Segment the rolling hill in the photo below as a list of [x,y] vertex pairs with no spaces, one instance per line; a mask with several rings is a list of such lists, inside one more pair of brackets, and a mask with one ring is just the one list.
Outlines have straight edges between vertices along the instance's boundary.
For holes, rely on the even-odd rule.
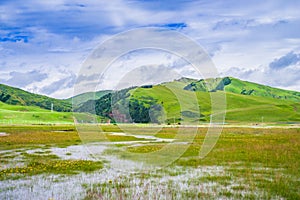
[[11,87],[6,85],[0,84],[0,102],[1,102],[12,105],[33,106],[35,106],[46,109],[51,110],[52,105],[53,103],[53,110],[55,111],[64,112],[68,112],[72,111],[72,104],[67,100],[61,100],[48,97],[43,95],[35,94],[28,92],[18,88]]
[[[72,99],[75,106],[75,111],[82,114],[76,114],[76,119],[85,122],[93,122],[96,113],[103,122],[109,119],[118,121],[116,122],[139,123],[164,123],[168,124],[179,123],[183,124],[198,123],[208,123],[212,114],[211,107],[211,95],[226,95],[226,123],[258,123],[262,122],[279,123],[300,123],[300,92],[284,90],[241,80],[230,77],[223,78],[214,78],[203,80],[197,80],[185,78],[155,85],[146,85],[138,87],[127,88],[119,91],[101,91],[94,93],[87,93],[81,94],[69,99],[63,100],[56,99],[41,95],[35,94],[19,89],[0,84],[0,122],[5,123],[21,123],[26,121],[26,123],[73,123],[72,108]],[[52,102],[54,111],[50,111]]]
[[229,77],[220,78],[201,80],[196,80],[184,78],[170,82],[164,83],[157,85],[152,85],[130,88],[107,94],[95,101],[91,100],[81,105],[77,110],[80,112],[91,112],[104,117],[115,119],[119,122],[126,122],[145,123],[149,122],[162,123],[197,123],[201,122],[206,123],[210,121],[211,109],[210,97],[213,95],[226,94],[227,107],[226,112],[226,122],[231,123],[242,122],[259,123],[262,121],[267,122],[290,123],[296,123],[300,122],[300,92],[284,90],[241,80]]
[[[16,88],[1,84],[0,85],[0,124],[65,124],[74,123],[73,115],[72,110],[72,98],[64,100],[57,99],[37,94],[35,94]],[[87,113],[76,113],[76,119],[87,123],[93,122],[96,118],[100,119],[100,117]],[[90,94],[84,94],[74,98],[84,99],[90,96]],[[51,104],[53,104],[53,112],[51,112]],[[103,92],[99,92],[100,95]]]

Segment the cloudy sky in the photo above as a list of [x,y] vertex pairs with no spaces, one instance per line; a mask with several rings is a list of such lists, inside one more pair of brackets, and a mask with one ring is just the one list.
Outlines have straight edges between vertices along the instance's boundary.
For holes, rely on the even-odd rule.
[[[86,1],[66,0],[53,0],[49,1],[31,0],[24,1],[18,0],[0,0],[0,83],[22,88],[29,91],[59,98],[66,98],[73,95],[73,86],[79,76],[79,72],[83,63],[97,46],[120,32],[127,31],[135,28],[154,27],[164,28],[181,32],[197,42],[207,51],[219,72],[223,76],[231,76],[276,87],[300,91],[300,1],[271,0],[267,1],[213,1],[209,0],[193,1],[188,0],[176,1],[154,1],[120,0],[102,1],[90,0]],[[175,67],[183,64],[172,55],[162,52],[157,53],[143,51],[133,60],[141,59],[146,62],[135,62],[144,67],[154,63],[145,59],[149,55],[159,61],[156,66],[169,65],[165,60],[171,60]],[[122,56],[115,64],[122,63],[124,68],[124,63],[132,64],[132,56]],[[120,72],[110,70],[112,74]]]

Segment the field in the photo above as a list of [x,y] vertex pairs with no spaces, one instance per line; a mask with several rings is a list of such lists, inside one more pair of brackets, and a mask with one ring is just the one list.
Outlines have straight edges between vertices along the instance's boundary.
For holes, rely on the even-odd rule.
[[[74,124],[73,113],[71,112],[57,112],[55,111],[51,112],[50,110],[44,109],[34,106],[11,105],[1,102],[0,103],[0,124],[23,125],[30,125],[35,124],[33,125],[46,124]],[[91,114],[83,113],[76,113],[76,117],[78,120],[82,120],[91,122],[96,120],[100,120],[102,119]]]
[[[74,127],[73,125],[1,125],[0,130],[0,158],[1,162],[0,171],[0,199],[164,199],[295,199],[300,199],[300,128],[287,126],[283,127],[225,127],[215,147],[204,159],[200,159],[199,154],[207,129],[206,127],[197,128],[193,127],[176,127],[168,126],[162,127],[141,126],[130,126],[126,127],[111,125]],[[175,149],[170,148],[168,154],[177,155],[173,153],[184,149],[183,153],[173,161],[161,167],[154,166],[160,159],[151,156],[168,146],[174,144]],[[177,137],[180,129],[188,139],[183,140]],[[149,157],[141,168],[141,158]]]

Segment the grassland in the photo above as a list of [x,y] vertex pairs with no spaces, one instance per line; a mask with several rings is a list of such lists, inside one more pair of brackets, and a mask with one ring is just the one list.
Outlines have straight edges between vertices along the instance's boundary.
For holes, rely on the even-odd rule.
[[9,135],[0,138],[0,150],[9,149],[16,149],[24,147],[40,147],[40,145],[44,145],[48,146],[55,145],[61,145],[65,146],[70,145],[79,144],[81,141],[73,125],[26,125],[20,126],[2,125],[0,127],[0,131],[8,134]]
[[[217,144],[207,157],[200,159],[198,155],[206,132],[206,128],[200,128],[194,141],[183,155],[170,166],[174,169],[179,166],[186,168],[191,167],[196,170],[200,168],[220,166],[225,168],[224,172],[220,175],[209,175],[196,179],[191,178],[188,183],[190,188],[212,182],[227,186],[219,195],[225,198],[240,198],[253,199],[262,198],[267,199],[271,198],[296,199],[300,199],[300,193],[299,189],[300,183],[299,179],[300,169],[300,129],[294,128],[290,129],[282,128],[258,129],[252,128],[225,128]],[[136,180],[128,178],[123,180],[124,182],[109,183],[107,187],[109,187],[120,195],[124,193]],[[131,152],[142,153],[147,153],[160,150],[164,144],[151,144],[140,146],[129,146],[127,150]],[[177,128],[166,128],[155,136],[165,138],[174,138],[177,131]],[[189,194],[191,198],[216,198],[215,194],[203,193],[203,191],[193,191],[193,193]],[[182,189],[174,190],[171,189],[174,185],[167,183],[166,188],[169,193],[169,197],[174,198],[183,192]],[[95,193],[99,192],[99,186],[95,186],[94,191],[90,191],[89,195],[87,199],[95,199]],[[251,193],[244,196],[239,193],[235,193],[235,191],[244,191],[245,189]],[[262,192],[260,196],[255,195],[258,191]],[[181,173],[173,170],[171,174]],[[119,153],[124,157],[125,154]],[[100,196],[104,194],[100,192]]]
[[[43,109],[35,106],[31,106],[11,105],[1,102],[0,103],[0,124],[23,125],[36,125],[59,124],[74,124],[73,113],[69,112],[58,112],[54,111],[52,112],[49,110]],[[87,113],[76,113],[76,119],[81,122],[85,123],[89,123],[99,121],[103,118]]]
[[[182,156],[176,160],[167,167],[153,171],[131,172],[125,172],[126,174],[114,176],[108,179],[99,180],[99,183],[89,184],[89,180],[82,185],[86,192],[85,199],[108,199],[157,198],[171,198],[175,199],[186,198],[197,199],[201,198],[246,199],[300,199],[299,189],[300,183],[300,128],[277,127],[271,128],[248,128],[242,127],[236,128],[230,127],[224,129],[215,147],[204,159],[200,159],[198,155],[206,133],[207,128],[198,128],[196,136]],[[110,167],[104,164],[108,161],[96,161],[77,159],[62,159],[50,150],[54,147],[62,148],[81,145],[81,140],[73,125],[26,126],[0,126],[0,132],[4,132],[10,135],[0,137],[1,164],[0,178],[3,184],[7,180],[23,180],[27,177],[40,175],[63,174],[71,176],[81,173],[88,173]],[[135,146],[128,143],[113,146],[114,151],[107,151],[110,155],[129,159],[135,161],[135,157],[126,157],[126,152],[137,153],[147,155],[147,153],[157,151],[167,144],[153,142]],[[101,131],[107,132],[107,140],[112,142],[121,141],[136,141],[137,138],[117,135],[109,135],[110,132],[121,132],[120,127],[112,125],[101,126]],[[175,138],[178,131],[177,127],[166,127],[154,134],[157,138]],[[138,135],[153,135],[153,127],[135,126],[133,132]],[[13,160],[19,165],[9,165]],[[190,128],[185,128],[188,135]],[[105,172],[98,171],[98,176]],[[95,128],[90,128],[91,133]]]

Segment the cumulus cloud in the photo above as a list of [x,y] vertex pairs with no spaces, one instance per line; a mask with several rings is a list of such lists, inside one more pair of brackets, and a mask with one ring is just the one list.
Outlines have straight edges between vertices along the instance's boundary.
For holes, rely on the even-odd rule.
[[[57,91],[61,90],[70,89],[73,87],[76,80],[76,75],[74,74],[70,74],[70,75],[66,77],[53,82],[48,85],[47,85],[43,87],[39,90],[40,92],[49,95],[51,95]],[[63,96],[66,97],[66,95]]]
[[300,71],[299,54],[292,52],[290,52],[282,56],[269,63],[269,65],[251,69],[243,68],[233,67],[226,71],[221,74],[224,76],[231,76],[250,81],[275,87],[300,91],[300,81],[299,77],[300,75]]
[[7,80],[2,81],[6,84],[7,84],[19,87],[25,87],[30,84],[34,82],[40,82],[48,77],[48,74],[42,72],[38,70],[31,70],[33,71],[25,72],[21,72],[13,71],[9,73],[10,78]]
[[[26,89],[57,97],[64,98],[71,94],[71,85],[83,62],[97,45],[116,34],[133,28],[146,27],[161,27],[178,31],[185,34],[203,46],[208,52],[219,70],[235,76],[253,80],[270,80],[264,82],[278,87],[299,88],[299,82],[295,78],[298,74],[299,54],[300,38],[300,15],[299,8],[300,2],[278,1],[237,1],[231,0],[225,1],[179,1],[172,3],[165,1],[142,1],[134,0],[98,1],[88,0],[83,3],[79,1],[63,0],[44,1],[28,0],[25,5],[22,0],[0,2],[0,19],[1,23],[0,38],[0,83],[8,83]],[[148,51],[143,56],[127,64],[120,62],[117,71],[110,71],[110,75],[105,80],[105,85],[111,85],[116,75],[130,69],[130,65],[139,66],[162,65],[173,68],[176,72],[185,76],[191,76],[195,73],[189,65],[173,58],[166,62],[167,57],[149,55]],[[289,72],[295,73],[287,77],[285,81],[274,78]],[[22,81],[16,77],[21,75],[31,77],[32,83],[26,78]],[[153,58],[160,62],[147,62]],[[78,75],[81,79],[85,77]]]
[[[188,75],[186,70],[188,65],[191,69],[192,68],[186,61],[174,54],[167,52],[163,50],[153,49],[143,49],[139,50],[133,51],[121,56],[108,66],[103,73],[100,78],[100,74],[95,76],[96,72],[100,73],[98,69],[93,71],[94,74],[88,77],[80,75],[79,80],[92,80],[100,82],[97,88],[99,90],[108,89],[123,88],[133,86],[148,84],[155,84],[159,83],[173,80],[181,76]],[[92,91],[96,88],[91,88]],[[195,72],[193,75],[195,76]]]
[[269,64],[269,67],[272,69],[280,69],[285,68],[291,65],[293,65],[299,62],[300,60],[300,54],[297,54],[293,52],[290,52],[285,55],[277,59],[276,59]]

